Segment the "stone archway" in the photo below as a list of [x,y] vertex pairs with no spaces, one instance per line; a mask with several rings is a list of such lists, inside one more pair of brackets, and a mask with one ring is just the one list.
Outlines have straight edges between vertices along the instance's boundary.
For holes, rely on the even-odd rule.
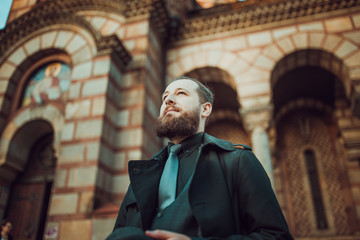
[[[337,236],[345,236],[350,235],[356,231],[356,215],[347,210],[355,207],[351,196],[349,179],[346,172],[346,157],[343,153],[343,147],[338,140],[340,131],[334,111],[339,108],[348,109],[349,105],[343,81],[338,78],[347,78],[342,61],[331,54],[317,50],[303,50],[289,55],[283,58],[274,69],[271,81],[272,85],[276,134],[276,139],[275,165],[279,166],[281,174],[277,179],[282,179],[278,182],[284,194],[285,206],[289,224],[295,237],[308,237],[332,235]],[[309,168],[308,161],[312,161],[313,166]],[[313,156],[307,160],[309,151]]]
[[38,239],[42,238],[44,232],[52,185],[54,180],[56,161],[55,151],[53,145],[54,130],[49,122],[42,120],[33,120],[28,122],[17,130],[10,142],[8,151],[6,157],[6,162],[5,166],[11,166],[16,171],[16,175],[14,179],[7,179],[11,182],[10,194],[7,203],[4,217],[10,220],[13,224],[13,229],[12,234],[15,239],[23,240]]
[[[34,152],[37,144],[39,146],[38,153],[41,149],[45,149],[42,154],[51,153],[56,159],[59,152],[61,133],[63,127],[64,117],[60,110],[50,104],[46,105],[34,108],[27,108],[20,110],[8,125],[5,128],[1,137],[0,144],[0,196],[4,204],[0,206],[0,217],[2,218],[6,212],[9,195],[11,192],[11,186],[25,170],[32,152]],[[42,144],[47,135],[51,140],[51,149],[48,148],[49,144],[46,146]],[[49,194],[48,181],[43,181],[42,189]],[[50,175],[44,180],[51,180],[52,183],[53,176]]]

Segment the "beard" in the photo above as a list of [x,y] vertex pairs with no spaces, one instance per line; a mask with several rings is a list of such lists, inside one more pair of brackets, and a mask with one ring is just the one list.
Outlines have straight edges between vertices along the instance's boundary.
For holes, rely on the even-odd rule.
[[170,139],[177,137],[186,137],[194,134],[198,131],[200,119],[199,117],[200,113],[200,107],[191,112],[186,112],[177,117],[170,117],[165,115],[157,119],[156,123],[156,127],[155,129],[158,137],[166,137]]

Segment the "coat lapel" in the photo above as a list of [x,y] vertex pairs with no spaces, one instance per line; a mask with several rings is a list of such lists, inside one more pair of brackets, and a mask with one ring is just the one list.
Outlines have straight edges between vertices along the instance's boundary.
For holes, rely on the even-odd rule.
[[[230,194],[229,193],[225,177],[216,151],[220,148],[226,151],[232,151],[235,149],[233,145],[229,145],[227,141],[220,142],[218,141],[214,141],[206,142],[206,136],[202,153],[197,165],[189,192],[189,199],[194,215],[197,216],[199,224],[201,224],[202,234],[204,236],[211,236],[215,235],[224,237],[231,233],[235,232],[234,217],[231,208]],[[213,225],[215,221],[217,224]]]
[[158,199],[157,192],[158,194],[158,187],[165,161],[153,160],[140,160],[136,161],[129,161],[129,173],[131,185],[133,191],[139,207],[141,213],[143,229],[145,230],[151,228],[151,223],[156,212],[157,205]]

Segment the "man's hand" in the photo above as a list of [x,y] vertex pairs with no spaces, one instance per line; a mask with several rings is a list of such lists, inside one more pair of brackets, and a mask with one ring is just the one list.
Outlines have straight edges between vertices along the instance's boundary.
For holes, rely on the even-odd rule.
[[155,230],[153,231],[146,231],[145,234],[150,237],[154,239],[161,240],[191,240],[190,238],[185,235],[173,232],[162,230]]

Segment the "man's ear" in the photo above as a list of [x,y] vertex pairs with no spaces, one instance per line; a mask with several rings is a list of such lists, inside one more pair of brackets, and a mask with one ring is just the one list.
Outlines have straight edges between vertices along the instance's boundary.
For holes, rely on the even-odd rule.
[[212,111],[212,107],[211,103],[207,102],[201,105],[201,117],[206,118],[210,116],[208,115],[210,115]]

